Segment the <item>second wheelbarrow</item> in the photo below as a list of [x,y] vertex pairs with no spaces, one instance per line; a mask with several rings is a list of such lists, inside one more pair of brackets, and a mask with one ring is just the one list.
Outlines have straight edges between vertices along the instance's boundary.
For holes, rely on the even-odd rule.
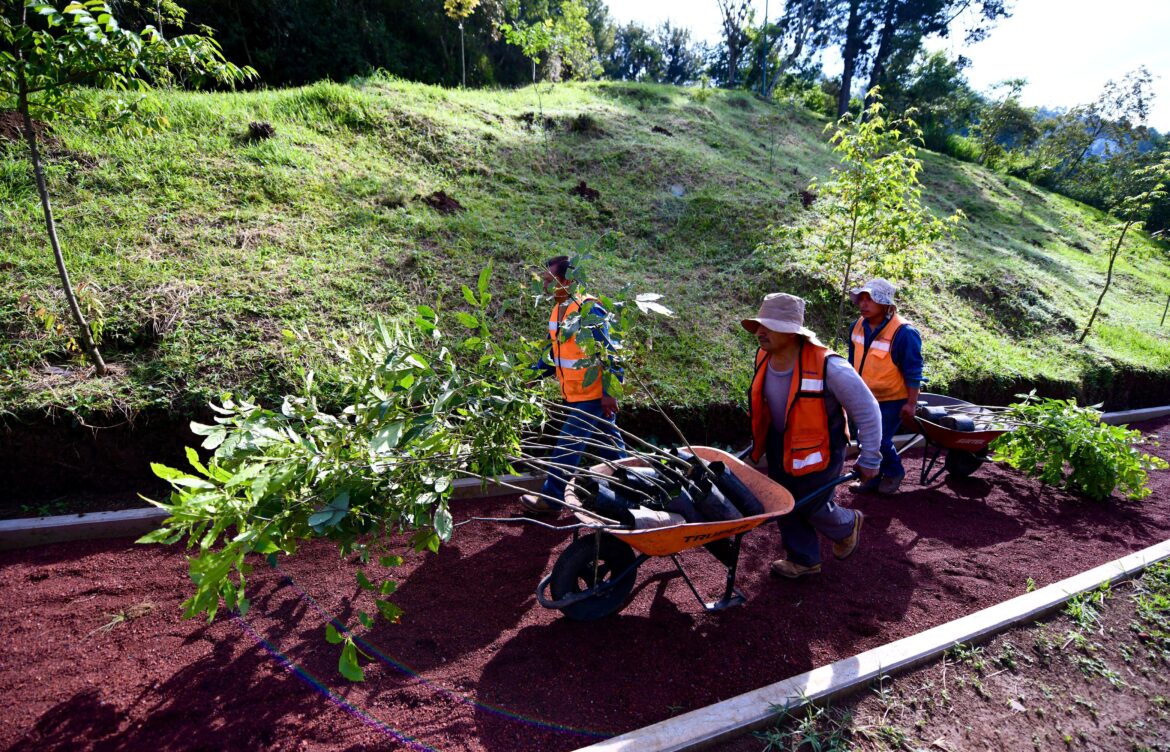
[[[935,482],[944,472],[959,478],[969,477],[989,459],[988,448],[991,442],[1010,429],[997,422],[998,412],[956,398],[923,392],[919,398],[919,405],[913,424],[906,424],[907,428],[923,435],[925,443],[919,483],[924,485]],[[946,453],[941,465],[937,464],[945,449]]]
[[[764,513],[732,520],[686,523],[657,528],[633,530],[597,525],[597,514],[583,512],[575,482],[570,482],[565,494],[565,502],[581,522],[596,528],[591,534],[577,537],[558,558],[550,574],[541,580],[536,593],[537,600],[543,607],[560,610],[570,619],[584,621],[599,619],[621,610],[633,588],[638,568],[652,557],[669,556],[696,598],[709,613],[745,603],[746,598],[735,586],[741,542],[744,535],[766,522],[812,502],[831,488],[855,478],[853,473],[842,476],[797,502],[783,486],[732,455],[716,448],[696,446],[693,453],[707,462],[721,461],[751,490],[765,509]],[[701,545],[728,569],[722,599],[706,602],[681,564],[678,553]],[[593,467],[595,473],[612,474],[612,469],[605,464]],[[646,464],[639,460],[629,459],[614,463],[635,466]]]

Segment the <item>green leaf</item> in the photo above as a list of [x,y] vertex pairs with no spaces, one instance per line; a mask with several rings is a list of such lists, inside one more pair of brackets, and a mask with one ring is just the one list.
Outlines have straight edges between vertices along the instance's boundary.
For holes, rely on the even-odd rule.
[[454,314],[458,322],[468,328],[474,329],[480,327],[480,320],[475,316],[461,311]]
[[197,471],[206,477],[212,477],[200,460],[197,451],[191,447],[185,447],[186,456],[190,465]]
[[364,682],[364,672],[358,664],[356,647],[351,638],[347,638],[345,645],[342,650],[341,656],[339,660],[338,671],[347,679],[354,682]]
[[335,510],[327,508],[325,510],[317,512],[309,517],[308,521],[308,525],[318,532],[324,532],[324,528],[334,519]]
[[435,480],[434,489],[437,493],[442,493],[451,487],[452,481],[451,477],[447,476],[441,476]]
[[369,614],[363,610],[358,612],[358,619],[367,629],[372,627],[374,622],[373,618]]
[[379,563],[384,567],[395,567],[400,566],[403,562],[402,557],[397,555],[388,555],[380,558]]
[[340,644],[344,639],[338,631],[332,622],[326,624],[326,640],[331,644]]
[[378,431],[370,441],[370,445],[371,451],[375,454],[384,454],[397,447],[404,426],[403,422],[399,421],[385,426]]
[[397,590],[398,584],[396,581],[390,580],[386,580],[381,583],[379,590],[379,594],[385,596],[393,594]]
[[386,600],[377,600],[376,604],[381,615],[390,623],[397,623],[404,612],[401,608]]
[[493,267],[493,262],[490,258],[487,264],[480,272],[477,281],[477,287],[481,296],[487,294]]
[[583,386],[588,387],[597,381],[601,372],[600,368],[601,367],[595,364],[587,368],[584,375]]
[[356,578],[359,585],[362,589],[372,591],[378,588],[371,582],[362,570],[358,570],[356,574]]
[[440,539],[446,541],[450,539],[453,531],[453,520],[448,510],[444,507],[440,507],[435,511],[434,518],[434,527]]
[[464,285],[461,288],[464,299],[472,306],[477,308],[480,307],[480,302],[472,291],[468,286]]

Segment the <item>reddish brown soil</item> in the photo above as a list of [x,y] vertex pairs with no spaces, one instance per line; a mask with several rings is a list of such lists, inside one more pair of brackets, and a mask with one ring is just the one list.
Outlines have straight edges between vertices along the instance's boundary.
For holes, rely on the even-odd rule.
[[[784,742],[772,749],[792,749],[793,741],[815,727],[826,749],[889,750],[1045,750],[1068,749],[1109,750],[1170,750],[1170,715],[1166,709],[1169,680],[1166,673],[1170,644],[1135,605],[1135,598],[1150,598],[1151,589],[1166,597],[1163,575],[1152,582],[1149,576],[1115,585],[1091,626],[1083,627],[1062,612],[1036,623],[1018,626],[973,649],[954,650],[924,667],[881,681],[834,704],[796,710],[774,731],[744,736],[713,748],[721,752],[763,752],[769,741]],[[827,740],[836,739],[838,746],[830,747]]]
[[464,210],[464,208],[457,200],[440,190],[422,198],[423,202],[440,213],[449,215]]
[[[1170,537],[1170,472],[1153,476],[1154,496],[1142,503],[1091,504],[1041,487],[999,467],[986,466],[965,482],[950,480],[891,499],[864,497],[855,501],[867,514],[861,547],[848,562],[827,561],[822,575],[797,581],[777,581],[766,574],[780,544],[773,525],[746,536],[740,581],[749,603],[718,615],[705,615],[663,558],[644,565],[630,605],[618,615],[590,624],[573,623],[535,604],[532,592],[570,537],[531,526],[473,523],[458,529],[454,541],[435,556],[409,555],[395,599],[407,612],[399,626],[380,624],[363,636],[372,655],[364,685],[347,684],[336,672],[337,650],[323,640],[327,613],[353,623],[357,607],[369,607],[348,565],[324,544],[312,545],[278,571],[259,564],[251,580],[252,609],[244,620],[221,614],[211,625],[179,619],[179,603],[190,590],[182,550],[103,540],[0,553],[0,590],[6,610],[0,647],[0,691],[6,699],[0,749],[188,749],[235,748],[353,750],[395,747],[470,750],[566,750],[743,692],[961,616],[1024,592],[1028,577],[1042,586]],[[701,590],[714,596],[722,586],[723,570],[703,550],[683,555]],[[510,514],[512,501],[457,502],[456,516]],[[104,633],[95,629],[145,601],[155,608]],[[1170,419],[1145,424],[1170,445]]]
[[585,180],[581,180],[574,188],[570,189],[569,193],[580,197],[590,202],[596,202],[600,197],[600,192],[597,190],[588,186]]

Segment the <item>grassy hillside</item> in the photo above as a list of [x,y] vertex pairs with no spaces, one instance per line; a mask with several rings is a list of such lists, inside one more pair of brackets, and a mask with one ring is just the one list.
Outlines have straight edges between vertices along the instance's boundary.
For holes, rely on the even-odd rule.
[[[663,292],[679,318],[654,325],[652,353],[645,367],[664,403],[695,407],[738,402],[747,382],[752,342],[736,323],[768,292],[782,288],[817,300],[812,325],[824,329],[835,306],[832,294],[803,279],[781,279],[754,250],[769,224],[801,212],[797,192],[833,164],[823,139],[824,120],[802,109],[764,104],[742,94],[623,84],[542,86],[543,122],[534,91],[457,91],[397,82],[370,81],[358,86],[321,84],[302,89],[232,94],[164,93],[155,97],[172,126],[164,133],[123,137],[86,130],[60,130],[49,170],[61,232],[76,282],[84,282],[105,313],[104,351],[120,375],[100,380],[80,378],[81,365],[35,315],[41,306],[66,318],[31,176],[18,144],[0,143],[0,412],[28,415],[52,406],[89,413],[159,408],[184,414],[226,389],[270,398],[290,388],[294,365],[307,359],[323,370],[330,342],[380,313],[394,318],[421,301],[459,307],[458,287],[494,258],[500,325],[510,332],[540,336],[546,312],[526,309],[520,290],[529,269],[551,254],[592,248],[592,277],[602,288]],[[1166,250],[1132,234],[1099,325],[1084,348],[1074,341],[1104,278],[1110,223],[1101,213],[983,169],[926,153],[926,195],[939,212],[961,208],[970,217],[965,229],[918,285],[906,291],[904,309],[924,331],[932,388],[979,396],[1038,380],[1052,390],[1138,402],[1166,398],[1134,384],[1170,385],[1170,339],[1157,327],[1170,287]],[[443,189],[467,210],[444,216],[418,198]],[[250,142],[247,123],[262,120],[275,126],[276,138]],[[569,193],[580,179],[601,193],[594,203]]]

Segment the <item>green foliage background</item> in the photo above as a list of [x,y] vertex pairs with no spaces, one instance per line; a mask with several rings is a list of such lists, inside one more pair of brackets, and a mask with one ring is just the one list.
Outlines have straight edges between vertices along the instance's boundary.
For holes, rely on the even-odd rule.
[[[329,343],[381,314],[391,321],[411,315],[417,303],[436,303],[441,318],[461,306],[459,286],[474,280],[488,258],[496,261],[495,325],[504,336],[541,336],[548,312],[524,306],[522,289],[533,266],[552,254],[589,251],[595,288],[662,292],[678,316],[658,326],[643,372],[666,405],[696,408],[743,403],[753,345],[737,323],[768,292],[785,289],[810,299],[810,325],[827,335],[839,300],[832,286],[755,251],[770,224],[803,221],[799,192],[834,165],[821,117],[797,105],[767,105],[742,93],[623,83],[542,85],[545,124],[536,117],[535,91],[459,91],[375,77],[348,85],[321,83],[297,89],[240,93],[158,93],[152,102],[172,128],[149,136],[119,136],[77,126],[60,129],[48,172],[76,282],[87,282],[105,306],[104,349],[123,375],[111,380],[79,380],[46,367],[71,366],[62,340],[33,316],[36,307],[61,308],[29,170],[18,145],[0,140],[0,411],[28,416],[66,407],[82,413],[153,408],[189,415],[226,389],[275,403],[298,387],[297,367],[315,367],[325,401],[338,386],[331,375]],[[923,199],[941,217],[961,208],[967,223],[903,296],[903,310],[923,330],[932,390],[977,397],[991,390],[1014,395],[1021,383],[1040,382],[1045,391],[1099,396],[1135,374],[1155,385],[1170,379],[1170,342],[1158,324],[1170,287],[1165,248],[1136,233],[1127,239],[1113,291],[1084,349],[1073,337],[1102,283],[1113,224],[1103,213],[977,166],[924,152]],[[455,197],[467,210],[442,216],[417,199],[440,189]],[[272,122],[277,137],[251,141],[247,123]],[[569,193],[581,179],[601,193],[595,203]],[[1158,399],[1149,391],[1127,395],[1131,400]]]

